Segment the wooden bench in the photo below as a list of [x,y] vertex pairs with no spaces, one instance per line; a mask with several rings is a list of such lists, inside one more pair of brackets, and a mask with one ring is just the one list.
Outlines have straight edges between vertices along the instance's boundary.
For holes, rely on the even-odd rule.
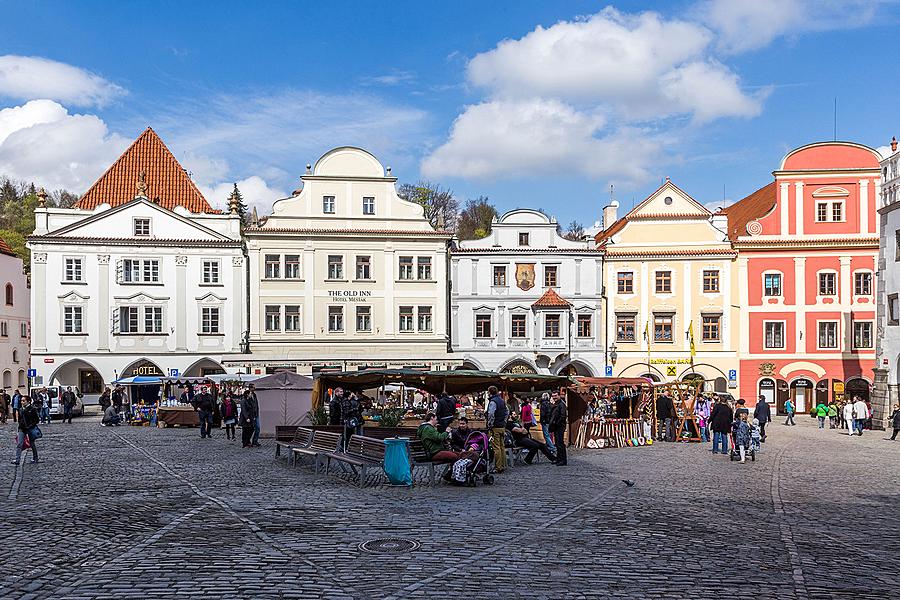
[[311,442],[309,446],[304,448],[295,447],[291,449],[293,457],[292,464],[296,464],[296,460],[301,457],[312,457],[315,461],[315,470],[318,474],[320,460],[329,455],[336,454],[342,437],[340,433],[325,431],[315,431]]
[[[294,448],[307,448],[311,445],[313,438],[313,431],[304,427],[298,427],[295,431],[293,437],[289,440],[276,440],[275,455],[276,460],[281,454],[281,449],[284,448],[289,452]],[[296,457],[291,451],[291,459],[293,464]]]
[[385,440],[359,435],[352,435],[343,453],[328,454],[324,456],[325,464],[325,473],[328,475],[332,461],[349,465],[358,477],[358,483],[361,488],[366,484],[366,471],[368,467],[376,467],[383,468],[385,452]]
[[448,468],[452,468],[452,463],[435,463],[431,461],[426,452],[420,439],[411,439],[409,446],[409,455],[412,468],[419,467],[423,467],[427,470],[429,477],[429,481],[431,485],[435,484],[437,476],[436,467],[440,466],[446,468],[441,474],[442,477]]

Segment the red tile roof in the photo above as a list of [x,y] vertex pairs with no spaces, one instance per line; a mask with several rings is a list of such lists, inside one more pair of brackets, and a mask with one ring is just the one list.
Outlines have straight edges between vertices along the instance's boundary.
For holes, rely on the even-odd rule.
[[137,184],[142,171],[145,175],[147,197],[169,211],[180,205],[192,213],[213,213],[218,211],[213,210],[181,165],[155,132],[148,127],[133,143],[85,193],[76,204],[75,208],[92,209],[104,203],[116,206],[132,201],[138,193]]
[[723,248],[719,249],[709,248],[700,248],[696,249],[684,248],[678,248],[676,249],[664,249],[642,250],[637,249],[616,251],[607,249],[606,256],[609,258],[632,257],[671,256],[708,256],[712,255],[735,256],[737,253],[730,248]]
[[773,181],[741,200],[721,210],[716,214],[725,214],[728,218],[728,229],[729,237],[733,242],[737,237],[747,235],[746,228],[748,223],[765,215],[774,207],[776,200],[776,183]]
[[546,292],[535,302],[532,305],[533,308],[568,308],[572,304],[562,298],[561,298],[553,288],[548,288]]
[[11,256],[17,256],[8,245],[1,237],[0,240],[0,254],[5,254]]

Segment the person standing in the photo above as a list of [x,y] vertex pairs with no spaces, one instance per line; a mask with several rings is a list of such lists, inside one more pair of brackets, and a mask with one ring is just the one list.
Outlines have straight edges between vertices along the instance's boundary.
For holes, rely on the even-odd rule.
[[727,454],[729,449],[729,444],[728,435],[730,431],[734,416],[731,407],[722,398],[717,398],[716,402],[712,408],[710,416],[710,422],[713,433],[713,440],[712,453],[717,453],[721,445],[721,454]]
[[8,419],[9,403],[9,396],[4,388],[0,394],[0,424],[6,424]]
[[852,400],[848,400],[845,404],[843,408],[842,414],[848,430],[848,435],[851,436],[855,435],[856,426],[854,419],[854,404]]
[[363,422],[362,411],[358,397],[355,392],[347,392],[345,391],[341,400],[341,415],[343,422],[344,433],[343,433],[342,448],[346,448],[352,435],[362,435]]
[[15,459],[12,464],[18,465],[21,459],[21,455],[24,449],[25,440],[27,439],[30,445],[32,452],[32,463],[39,462],[38,454],[36,446],[36,440],[40,435],[40,431],[38,427],[40,417],[37,409],[31,399],[26,397],[22,399],[22,405],[20,417],[18,423],[16,455]]
[[557,459],[554,465],[561,466],[567,466],[567,452],[565,434],[568,424],[568,417],[567,408],[564,400],[559,393],[553,393],[553,400],[554,404],[550,422],[550,428],[554,441],[556,450],[555,455]]
[[438,400],[435,413],[437,418],[437,431],[441,433],[445,433],[456,416],[456,399],[444,392]]
[[13,394],[12,399],[12,415],[14,422],[18,422],[19,414],[20,409],[22,401],[22,395],[19,389],[17,387]]
[[491,443],[494,453],[495,469],[496,473],[500,473],[504,472],[507,466],[506,461],[505,438],[505,426],[508,416],[508,410],[505,402],[499,393],[498,387],[490,386],[488,389],[489,398],[488,402],[486,423],[487,427],[490,432]]
[[788,426],[788,425],[793,426],[796,424],[794,423],[795,405],[791,399],[787,399],[784,405],[784,409],[787,416],[785,421],[785,425]]
[[828,409],[827,414],[829,421],[829,429],[835,429],[838,413],[838,408],[836,403],[834,399],[828,404]]
[[815,408],[818,421],[818,429],[825,429],[825,420],[828,414],[828,406],[822,401],[820,401]]
[[666,394],[661,394],[656,400],[657,419],[660,424],[659,428],[661,440],[668,441],[674,441],[674,433],[673,420],[675,416],[674,401]]
[[111,392],[111,401],[116,413],[121,416],[123,411],[122,412],[123,402],[123,390],[121,385],[116,385],[115,389]]
[[206,387],[204,387],[201,392],[195,396],[193,405],[198,414],[200,425],[200,435],[201,439],[207,438],[211,438],[211,430],[213,418],[214,400]]
[[854,399],[854,416],[857,433],[861,436],[866,423],[870,415],[868,405],[857,395]]
[[72,416],[77,400],[75,393],[72,391],[71,386],[67,386],[65,391],[62,393],[61,402],[63,410],[63,417],[62,421],[63,423],[67,421],[70,425],[72,422]]
[[342,388],[335,388],[332,392],[330,397],[328,410],[329,424],[333,426],[341,425],[342,421],[340,407],[340,401],[343,394]]
[[697,401],[694,411],[699,434],[701,438],[701,443],[709,442],[708,429],[710,414],[710,408],[708,399],[704,396],[700,396]]
[[540,417],[539,421],[543,438],[546,445],[551,453],[556,454],[556,449],[550,434],[549,424],[552,411],[552,407],[549,393],[544,392],[541,397],[539,409],[540,409]]
[[105,388],[98,400],[98,403],[102,411],[105,413],[106,409],[112,404],[111,397],[111,391],[109,387],[105,387]]
[[900,430],[900,403],[895,404],[893,412],[891,416],[891,420],[893,429],[893,435],[888,439],[895,441]]
[[255,395],[251,395],[246,391],[241,402],[240,423],[242,430],[242,448],[252,448],[252,439],[255,429],[255,425],[258,408],[258,404]]
[[532,408],[530,400],[526,399],[523,402],[520,415],[523,428],[527,431],[534,425],[534,417]]
[[261,426],[260,421],[260,414],[258,398],[255,392],[255,387],[253,383],[249,384],[246,392],[252,399],[252,403],[254,407],[254,423],[253,421],[254,428],[251,443],[253,447],[261,447],[259,440]]
[[51,419],[50,414],[50,410],[52,403],[47,388],[43,388],[37,392],[38,404],[36,408],[39,412],[40,424],[50,424]]
[[771,409],[764,396],[760,395],[755,408],[753,417],[759,421],[759,430],[761,443],[765,443],[766,439],[766,424],[771,422]]
[[224,397],[220,406],[220,413],[223,424],[226,431],[226,439],[232,440],[236,439],[237,406],[232,397],[231,393],[227,392]]

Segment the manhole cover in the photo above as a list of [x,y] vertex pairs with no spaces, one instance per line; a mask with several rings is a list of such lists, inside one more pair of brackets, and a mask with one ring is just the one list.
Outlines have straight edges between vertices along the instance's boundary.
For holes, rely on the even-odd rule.
[[396,554],[410,552],[419,548],[421,543],[413,540],[401,538],[380,538],[360,543],[358,546],[360,550],[371,553],[389,554]]

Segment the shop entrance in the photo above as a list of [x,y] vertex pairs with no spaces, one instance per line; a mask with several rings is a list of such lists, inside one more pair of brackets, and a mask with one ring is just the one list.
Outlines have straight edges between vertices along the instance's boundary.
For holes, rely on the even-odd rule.
[[870,388],[869,384],[866,380],[859,378],[848,379],[845,385],[845,397],[848,401],[852,400],[856,395],[865,402],[869,401],[870,397]]
[[791,383],[790,389],[791,398],[796,408],[796,413],[799,414],[809,411],[810,403],[814,401],[814,383],[808,379],[800,378]]

